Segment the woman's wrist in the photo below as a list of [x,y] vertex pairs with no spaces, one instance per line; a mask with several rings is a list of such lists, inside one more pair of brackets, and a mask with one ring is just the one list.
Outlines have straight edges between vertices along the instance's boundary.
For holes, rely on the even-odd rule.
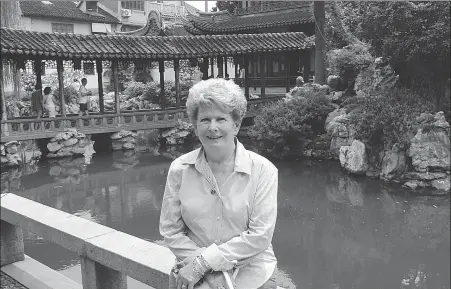
[[198,255],[194,260],[197,264],[203,275],[210,272],[211,271],[211,267],[205,260],[202,256],[203,255]]

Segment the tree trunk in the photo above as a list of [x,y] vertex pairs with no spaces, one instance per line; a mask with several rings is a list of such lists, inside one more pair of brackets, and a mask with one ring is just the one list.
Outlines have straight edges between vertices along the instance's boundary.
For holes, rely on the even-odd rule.
[[325,84],[325,62],[324,58],[325,50],[324,27],[325,19],[325,1],[314,1],[314,16],[316,21],[315,30],[315,82],[319,84]]

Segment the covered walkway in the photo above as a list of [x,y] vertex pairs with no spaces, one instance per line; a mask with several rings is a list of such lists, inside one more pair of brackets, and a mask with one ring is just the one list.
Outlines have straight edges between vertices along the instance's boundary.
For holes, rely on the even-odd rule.
[[[148,129],[172,126],[180,119],[186,118],[181,100],[180,79],[180,60],[189,60],[192,66],[197,66],[203,73],[203,78],[208,79],[208,66],[214,59],[220,68],[217,77],[224,78],[223,63],[232,57],[236,66],[244,67],[243,87],[246,96],[250,100],[252,94],[258,94],[261,99],[249,101],[249,116],[254,116],[265,102],[275,100],[266,93],[266,55],[282,53],[293,56],[304,52],[313,46],[313,42],[303,32],[296,32],[226,35],[164,36],[102,35],[80,35],[37,32],[0,28],[1,58],[14,63],[16,78],[20,77],[19,69],[23,68],[25,61],[33,60],[37,83],[41,83],[41,63],[46,60],[56,60],[58,75],[58,97],[62,113],[54,118],[29,119],[7,119],[5,97],[3,92],[1,96],[2,112],[1,130],[2,142],[35,138],[48,138],[68,127],[75,127],[88,134],[93,133],[110,132],[126,129]],[[136,67],[142,67],[158,61],[160,76],[160,87],[159,104],[165,109],[157,110],[122,111],[120,107],[119,84],[118,76],[119,70],[119,61],[133,61]],[[87,116],[68,116],[65,110],[64,83],[63,74],[64,70],[63,61],[72,61],[74,69],[79,69],[82,61],[95,62],[95,68],[98,74],[99,102],[100,113]],[[104,61],[110,63],[114,93],[115,112],[105,112],[102,74]],[[165,82],[164,75],[165,65],[168,61],[172,62],[175,74],[175,107],[165,107]],[[253,79],[252,85],[249,77],[250,61],[255,55],[259,55],[261,72],[258,79]],[[288,68],[285,79],[285,92],[290,89],[290,73]],[[250,90],[251,86],[260,88],[258,92]],[[285,59],[290,62],[290,56]],[[0,86],[3,91],[3,82]],[[280,97],[284,94],[275,94]],[[2,68],[0,74],[4,73]]]

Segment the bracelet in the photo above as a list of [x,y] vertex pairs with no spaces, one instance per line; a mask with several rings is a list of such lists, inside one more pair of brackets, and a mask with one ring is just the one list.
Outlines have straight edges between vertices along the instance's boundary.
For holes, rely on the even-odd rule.
[[196,275],[199,279],[202,279],[204,277],[204,273],[202,273],[198,267],[197,257],[195,258],[194,258],[192,263],[193,265],[193,270]]
[[200,255],[195,258],[198,258],[198,261],[205,270],[203,271],[207,271],[206,272],[211,270],[211,266],[209,266],[209,265],[202,256],[203,255]]

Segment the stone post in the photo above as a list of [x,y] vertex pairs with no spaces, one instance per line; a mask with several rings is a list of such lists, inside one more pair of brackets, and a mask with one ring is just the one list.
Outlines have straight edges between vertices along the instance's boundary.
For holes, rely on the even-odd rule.
[[24,252],[23,233],[21,228],[13,225],[5,221],[1,220],[0,233],[1,261],[1,266],[24,260]]
[[126,275],[120,272],[107,267],[101,264],[83,256],[80,256],[82,277],[82,282],[83,288],[90,289],[127,289],[127,280]]

